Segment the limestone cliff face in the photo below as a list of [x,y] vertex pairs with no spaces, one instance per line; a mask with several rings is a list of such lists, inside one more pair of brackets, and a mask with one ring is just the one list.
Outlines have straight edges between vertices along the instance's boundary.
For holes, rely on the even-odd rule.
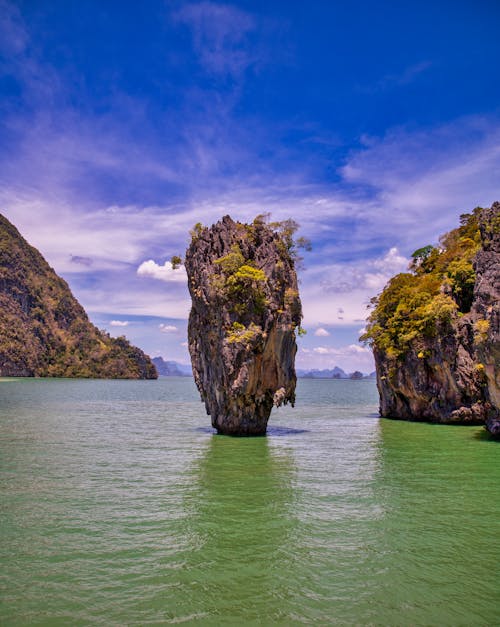
[[[494,203],[492,207],[476,211],[469,221],[470,225],[448,235],[448,244],[452,251],[445,249],[427,260],[415,288],[411,282],[411,275],[398,275],[378,299],[377,309],[372,317],[370,330],[375,356],[381,415],[394,418],[445,423],[485,424],[492,434],[500,436],[500,203]],[[467,252],[472,244],[472,217],[477,223],[477,246],[468,271]],[[425,295],[433,280],[438,280],[438,293],[428,300]],[[468,282],[473,286],[471,303],[464,305]],[[382,300],[389,297],[395,302],[390,310]],[[410,289],[420,290],[417,296],[408,297]],[[416,331],[412,331],[407,322],[413,319]]]
[[488,209],[483,210],[480,221],[480,226],[482,246],[475,259],[476,281],[474,291],[474,300],[471,319],[477,330],[478,321],[487,320],[487,329],[481,333],[476,333],[475,353],[477,362],[484,365],[487,386],[486,399],[490,406],[486,414],[486,427],[495,437],[500,437],[500,203],[496,202]]
[[301,308],[293,259],[283,237],[261,221],[246,225],[234,221],[227,216],[210,228],[197,229],[187,253],[185,262],[192,301],[188,330],[189,346],[195,380],[213,425],[220,433],[236,435],[264,435],[272,407],[294,402],[296,379],[294,361],[296,352],[295,329],[299,327],[301,319]]
[[28,244],[18,231],[7,219],[0,215],[0,376],[38,376],[104,378],[157,378],[156,370],[149,357],[128,342],[124,337],[114,338],[96,328],[89,320],[85,311],[72,294],[66,282],[58,276],[36,249]]

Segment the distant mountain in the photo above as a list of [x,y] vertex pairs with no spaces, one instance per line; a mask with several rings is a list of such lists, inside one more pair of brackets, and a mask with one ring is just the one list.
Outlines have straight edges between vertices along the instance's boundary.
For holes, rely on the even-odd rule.
[[192,371],[191,366],[184,365],[179,363],[175,361],[166,361],[161,357],[156,357],[151,359],[156,367],[157,371],[160,376],[192,376]]
[[344,372],[340,367],[335,367],[332,369],[325,369],[321,370],[315,369],[307,371],[298,369],[297,372],[297,378],[328,379],[346,379],[350,376]]
[[66,282],[56,274],[36,248],[30,246],[13,225],[4,217],[0,215],[0,376],[20,376],[151,379],[157,378],[155,366],[143,351],[131,345],[125,337],[113,338],[107,333],[96,328],[89,320],[85,311],[72,294]]
[[365,378],[362,372],[358,371],[355,371],[349,375],[349,378],[353,380],[359,380]]
[[376,378],[376,374],[374,371],[367,376],[359,371],[355,371],[351,373],[347,373],[339,367],[335,367],[332,369],[319,369],[305,370],[297,369],[296,372],[298,378],[316,379],[349,379],[356,380],[368,378]]

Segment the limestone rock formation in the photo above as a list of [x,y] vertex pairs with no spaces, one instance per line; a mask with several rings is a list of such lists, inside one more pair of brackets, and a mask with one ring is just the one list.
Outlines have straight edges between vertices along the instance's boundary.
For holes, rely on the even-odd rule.
[[369,321],[368,330],[363,338],[372,344],[375,356],[381,415],[394,418],[445,423],[484,424],[493,435],[500,436],[500,203],[494,203],[491,208],[477,209],[473,213],[462,216],[462,226],[442,238],[440,249],[428,247],[415,252],[422,254],[414,259],[413,273],[395,276],[374,303],[375,307]]
[[213,425],[219,433],[235,435],[264,435],[272,407],[294,402],[296,379],[294,364],[296,351],[295,330],[300,329],[301,307],[292,251],[293,245],[289,230],[273,229],[258,218],[251,225],[241,224],[226,216],[210,228],[196,227],[185,261],[192,304],[188,329],[189,347],[195,380]]
[[496,202],[488,209],[483,210],[479,223],[481,234],[482,246],[474,261],[476,276],[471,321],[475,330],[475,338],[476,360],[478,364],[483,364],[487,387],[486,400],[490,406],[486,414],[486,427],[495,437],[500,437],[500,203]]
[[72,294],[66,282],[58,276],[36,249],[28,244],[15,227],[4,217],[0,215],[0,376],[36,376],[106,378],[157,378],[156,370],[149,357],[128,342],[124,337],[112,338],[91,324],[84,310]]

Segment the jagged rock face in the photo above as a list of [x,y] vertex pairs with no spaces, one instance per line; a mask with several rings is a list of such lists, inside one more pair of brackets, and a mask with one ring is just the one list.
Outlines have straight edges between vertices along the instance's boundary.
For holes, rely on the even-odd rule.
[[157,378],[156,370],[149,357],[128,342],[124,337],[112,338],[91,324],[85,311],[72,294],[66,282],[55,273],[37,249],[29,245],[12,224],[0,214],[0,376],[36,376],[106,378]]
[[495,437],[500,437],[500,203],[496,202],[488,209],[483,210],[480,221],[482,248],[477,255],[474,264],[477,276],[474,290],[473,317],[477,320],[488,320],[488,328],[482,340],[476,344],[476,354],[478,362],[484,364],[487,383],[487,399],[490,405],[486,417],[486,427]]
[[294,262],[281,236],[268,226],[258,221],[251,225],[242,225],[227,216],[210,228],[201,229],[194,236],[186,255],[185,263],[192,303],[188,329],[189,347],[195,380],[213,425],[219,433],[235,435],[264,435],[272,407],[294,402],[296,379],[294,362],[296,351],[295,330],[301,323],[301,309]]
[[380,412],[382,416],[411,420],[421,420],[451,424],[486,424],[487,429],[496,436],[500,436],[500,203],[494,203],[491,208],[483,209],[479,215],[479,226],[481,237],[481,246],[473,261],[475,279],[472,305],[469,312],[462,315],[455,313],[450,320],[438,323],[432,336],[427,338],[418,336],[402,358],[393,359],[383,350],[374,346],[378,387],[380,396]]

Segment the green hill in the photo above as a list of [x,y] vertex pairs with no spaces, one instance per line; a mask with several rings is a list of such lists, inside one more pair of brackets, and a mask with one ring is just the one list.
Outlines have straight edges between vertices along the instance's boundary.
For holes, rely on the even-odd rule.
[[148,356],[128,342],[124,337],[114,338],[96,328],[89,320],[87,314],[72,294],[66,282],[55,273],[36,248],[29,245],[16,228],[0,214],[0,376],[78,377],[93,378],[157,378],[156,369]]

